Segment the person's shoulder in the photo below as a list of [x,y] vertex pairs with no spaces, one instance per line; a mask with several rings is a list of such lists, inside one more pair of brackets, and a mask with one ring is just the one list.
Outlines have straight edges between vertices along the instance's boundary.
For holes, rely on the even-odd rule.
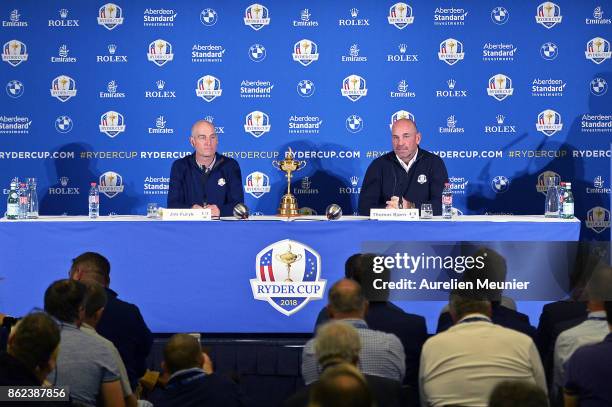
[[491,324],[492,328],[492,336],[500,339],[506,339],[510,343],[514,343],[518,345],[525,346],[529,346],[534,344],[533,339],[528,335],[524,333],[514,329],[497,324]]

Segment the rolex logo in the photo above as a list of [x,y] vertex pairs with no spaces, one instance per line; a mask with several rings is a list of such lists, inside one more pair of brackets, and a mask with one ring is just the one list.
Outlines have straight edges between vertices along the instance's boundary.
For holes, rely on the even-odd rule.
[[456,82],[454,79],[449,79],[448,81],[447,79],[447,84],[449,89],[452,90],[455,88]]
[[161,80],[157,80],[159,81],[156,81],[156,83],[158,90],[163,90],[165,86],[165,81]]
[[350,11],[351,16],[352,18],[356,18],[358,16],[359,10],[356,8],[352,8]]
[[60,15],[61,18],[63,19],[67,18],[68,14],[68,10],[64,8],[59,11]]
[[505,116],[500,114],[496,116],[496,120],[498,124],[503,124],[505,120]]
[[109,44],[108,46],[108,50],[111,55],[114,55],[116,51],[117,47],[116,44]]
[[212,123],[213,123],[214,119],[214,117],[210,115],[207,115],[204,119],[204,120],[209,122]]
[[407,45],[405,44],[400,44],[398,47],[400,51],[400,53],[405,54],[405,53],[407,50]]
[[359,181],[359,177],[355,176],[352,176],[350,179],[351,185],[355,187],[356,186],[357,186]]
[[68,183],[69,179],[68,177],[64,176],[63,175],[60,179],[60,183],[62,187],[66,187]]

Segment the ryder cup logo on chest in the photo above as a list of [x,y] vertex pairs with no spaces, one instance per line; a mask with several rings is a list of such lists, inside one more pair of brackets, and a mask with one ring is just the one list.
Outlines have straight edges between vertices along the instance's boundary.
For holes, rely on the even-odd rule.
[[270,21],[268,9],[264,6],[259,4],[253,4],[245,9],[244,24],[248,26],[257,31],[266,26],[270,24]]
[[173,60],[174,55],[172,52],[172,44],[162,39],[159,39],[154,41],[149,44],[147,56],[148,60],[160,67],[164,65],[168,62]]
[[76,96],[77,92],[75,80],[70,77],[65,75],[61,75],[52,80],[52,86],[50,90],[51,96],[56,98],[62,102],[66,102],[68,100],[72,97]]
[[15,67],[23,62],[27,61],[28,57],[27,49],[26,44],[18,40],[10,40],[3,45],[2,61],[6,62],[12,66]]
[[365,79],[358,75],[353,74],[343,79],[343,85],[341,91],[342,96],[346,97],[353,102],[357,101],[362,97],[367,95],[366,83]]
[[197,84],[196,93],[197,97],[201,97],[203,99],[207,102],[210,102],[220,96],[221,96],[222,92],[221,83],[219,79],[211,75],[206,75],[198,79]]
[[105,27],[108,31],[112,30],[123,23],[123,16],[121,7],[120,7],[112,3],[108,3],[99,8],[97,20],[98,25]]
[[408,24],[413,24],[414,20],[413,12],[412,7],[404,3],[400,2],[391,6],[387,17],[388,23],[392,25],[401,30],[405,28]]
[[326,281],[321,279],[321,257],[313,248],[296,241],[286,239],[272,244],[266,247],[257,254],[255,268],[256,278],[250,280],[253,296],[257,300],[266,301],[278,311],[287,316],[294,314],[305,306],[310,300],[323,298]]
[[108,135],[109,137],[114,138],[120,133],[124,132],[126,128],[123,115],[115,111],[109,111],[101,115],[99,127],[99,131]]
[[298,62],[304,66],[308,66],[313,62],[319,59],[318,47],[316,43],[310,40],[306,39],[302,39],[294,44],[292,58],[293,56],[293,60]]
[[259,171],[255,171],[246,177],[246,181],[244,187],[245,192],[258,199],[259,198],[266,193],[270,192],[271,187],[268,175]]

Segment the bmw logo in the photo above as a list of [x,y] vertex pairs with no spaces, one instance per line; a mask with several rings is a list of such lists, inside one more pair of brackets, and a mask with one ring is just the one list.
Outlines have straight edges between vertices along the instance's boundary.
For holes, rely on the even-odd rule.
[[353,133],[357,133],[361,131],[363,128],[364,124],[363,120],[360,116],[356,115],[350,115],[346,120],[346,128],[349,132]]
[[551,42],[546,42],[548,43],[543,44],[540,49],[540,53],[543,59],[548,60],[555,60],[558,55],[558,49],[557,45]]
[[608,88],[607,81],[601,77],[597,77],[590,82],[590,90],[593,95],[598,96],[602,96],[607,93]]
[[210,8],[203,9],[200,15],[200,20],[203,25],[208,26],[214,26],[216,23],[218,18],[217,14],[215,10]]
[[12,80],[7,83],[6,87],[6,91],[9,96],[13,98],[18,98],[23,95],[24,90],[24,86],[20,81],[16,80]]
[[249,50],[248,54],[250,59],[255,62],[259,62],[263,61],[266,57],[266,50],[264,46],[260,44],[253,44],[249,49]]
[[311,96],[313,95],[315,91],[315,87],[314,83],[310,80],[305,80],[300,81],[297,86],[297,91],[299,95],[306,98]]
[[503,176],[495,176],[491,182],[491,186],[494,191],[499,194],[500,193],[505,193],[508,189],[510,184],[510,180],[507,177]]
[[506,8],[499,6],[494,8],[491,12],[491,18],[493,22],[494,23],[498,25],[502,25],[506,23],[507,22],[509,18],[509,14]]
[[71,131],[73,127],[73,122],[69,116],[68,116],[63,115],[58,117],[55,121],[55,126],[56,130],[60,133],[67,133]]

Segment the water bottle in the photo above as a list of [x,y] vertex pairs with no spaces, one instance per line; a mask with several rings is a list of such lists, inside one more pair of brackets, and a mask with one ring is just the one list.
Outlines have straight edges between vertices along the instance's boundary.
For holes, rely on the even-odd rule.
[[7,205],[6,218],[12,220],[18,218],[19,210],[19,201],[17,187],[17,180],[12,180],[10,184],[10,189],[7,201]]
[[546,196],[545,205],[545,217],[558,218],[560,214],[560,201],[559,190],[557,186],[557,177],[552,176],[547,178],[548,187]]
[[94,219],[98,217],[99,213],[99,190],[95,182],[91,182],[90,187],[88,202],[89,202],[89,207],[88,214],[90,219]]
[[563,202],[566,195],[565,182],[560,182],[559,185],[558,189],[559,197],[559,217],[563,219]]
[[452,219],[452,192],[450,187],[450,183],[445,183],[444,189],[442,195],[442,217],[446,219]]
[[28,197],[28,202],[27,219],[33,219],[38,218],[38,200],[36,188],[37,183],[35,178],[28,178],[28,189],[27,193]]
[[27,213],[29,208],[28,191],[26,183],[19,183],[18,196],[19,201],[18,218],[21,219],[27,219]]
[[562,206],[562,217],[565,219],[572,219],[574,216],[574,200],[573,195],[571,189],[571,183],[566,181],[565,186],[565,192],[563,201]]

